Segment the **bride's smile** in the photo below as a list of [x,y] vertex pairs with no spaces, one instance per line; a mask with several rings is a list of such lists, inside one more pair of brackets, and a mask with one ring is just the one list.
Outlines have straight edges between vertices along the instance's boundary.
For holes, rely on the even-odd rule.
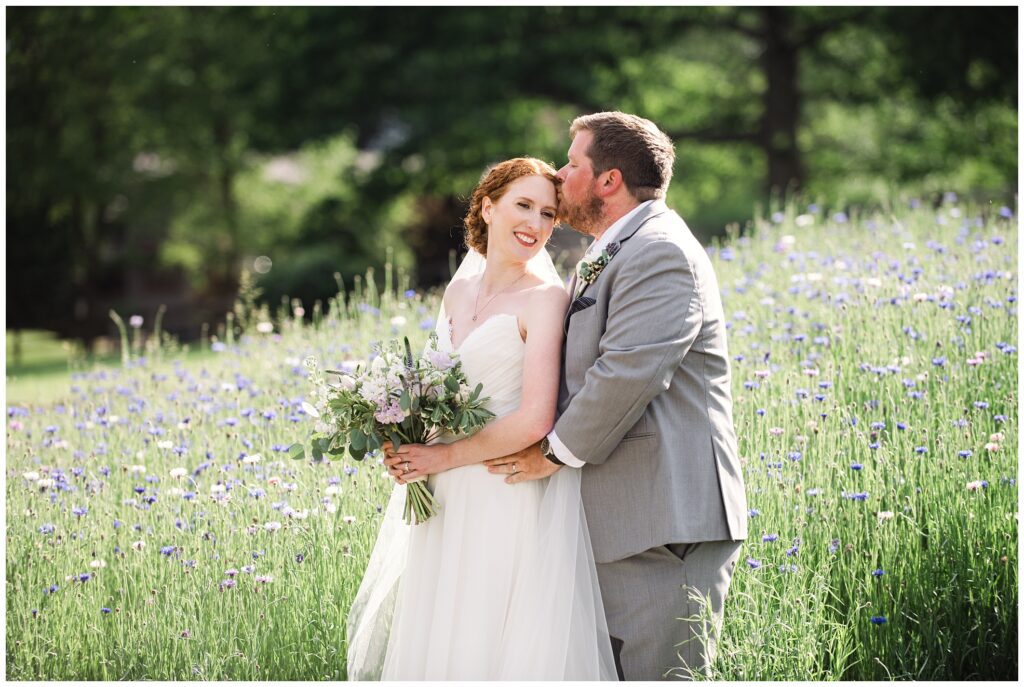
[[489,227],[487,242],[488,255],[492,261],[524,262],[534,257],[547,242],[553,230],[557,212],[557,195],[554,187],[550,181],[539,175],[529,175],[518,179],[509,185],[499,199],[484,198],[482,206],[482,214]]

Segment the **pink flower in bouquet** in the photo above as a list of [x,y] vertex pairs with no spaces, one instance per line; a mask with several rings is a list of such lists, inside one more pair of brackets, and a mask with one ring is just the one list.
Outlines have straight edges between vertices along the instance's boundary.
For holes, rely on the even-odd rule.
[[456,358],[451,353],[430,349],[425,350],[425,356],[433,366],[439,370],[447,370],[453,367],[456,362]]
[[381,401],[377,401],[378,411],[373,415],[377,421],[383,424],[397,424],[402,422],[405,418],[405,413],[401,408],[398,401],[392,398],[388,404]]

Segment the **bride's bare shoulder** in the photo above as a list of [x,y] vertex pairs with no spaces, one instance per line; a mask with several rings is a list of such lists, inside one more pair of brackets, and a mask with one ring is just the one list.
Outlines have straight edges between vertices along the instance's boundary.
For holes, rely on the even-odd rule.
[[454,280],[449,283],[444,292],[443,297],[444,304],[446,311],[450,313],[464,303],[467,296],[478,277],[474,276]]

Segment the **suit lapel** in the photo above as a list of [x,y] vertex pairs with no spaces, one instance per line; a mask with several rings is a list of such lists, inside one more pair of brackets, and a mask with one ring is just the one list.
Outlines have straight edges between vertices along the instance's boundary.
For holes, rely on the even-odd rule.
[[[621,244],[633,237],[638,230],[649,220],[664,213],[670,211],[663,200],[655,200],[634,216],[619,233],[619,237],[612,243],[617,243],[621,250]],[[570,293],[574,302],[581,298],[589,287],[597,281],[589,283],[583,283],[577,294],[576,290],[579,280],[578,273],[574,270]],[[564,331],[568,333],[569,320],[575,311],[571,303],[564,319]]]

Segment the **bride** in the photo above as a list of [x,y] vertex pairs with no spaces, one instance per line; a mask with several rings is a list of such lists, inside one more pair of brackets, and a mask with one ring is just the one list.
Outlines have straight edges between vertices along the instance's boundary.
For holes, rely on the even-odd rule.
[[[470,438],[449,437],[431,445],[403,445],[396,453],[387,443],[385,464],[397,481],[374,550],[348,619],[348,676],[353,680],[615,680],[616,674],[580,493],[580,471],[553,469],[550,478],[510,485],[481,462],[518,451],[542,439],[554,424],[559,380],[563,325],[569,297],[544,247],[553,229],[558,204],[556,170],[538,159],[516,158],[500,163],[486,173],[474,191],[465,223],[469,254],[445,292],[437,327],[439,348],[458,353],[471,388],[480,382],[495,419]],[[400,518],[406,482],[425,477],[440,506],[440,513],[420,525],[408,526]]]

